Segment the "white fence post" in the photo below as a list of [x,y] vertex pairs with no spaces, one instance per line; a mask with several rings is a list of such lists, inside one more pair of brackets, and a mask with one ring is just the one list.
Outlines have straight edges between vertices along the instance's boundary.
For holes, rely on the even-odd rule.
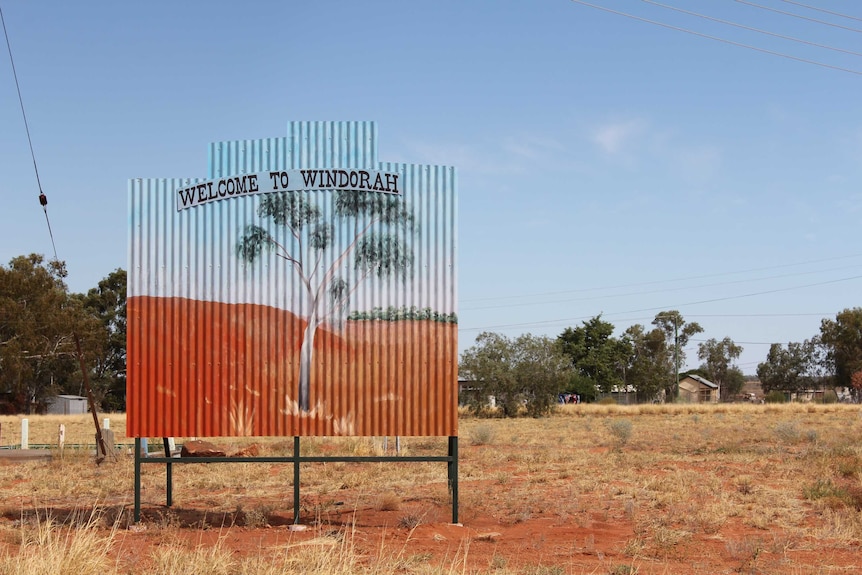
[[26,418],[21,420],[21,444],[20,449],[25,450],[29,449],[29,422]]
[[60,423],[58,433],[58,445],[61,456],[63,455],[65,443],[65,425]]
[[110,429],[110,419],[108,418],[104,418],[103,421],[103,429],[107,430]]

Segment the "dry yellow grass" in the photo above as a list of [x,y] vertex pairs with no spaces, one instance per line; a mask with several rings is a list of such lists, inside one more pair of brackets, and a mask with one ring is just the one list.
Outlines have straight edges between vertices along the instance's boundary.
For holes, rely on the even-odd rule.
[[[294,547],[286,555],[283,547],[262,547],[255,557],[237,557],[221,546],[175,548],[175,534],[190,529],[181,517],[166,510],[154,524],[151,516],[149,536],[165,542],[147,556],[148,572],[126,566],[104,573],[193,572],[191,564],[207,565],[207,573],[496,573],[603,573],[618,572],[707,574],[722,571],[783,573],[852,572],[862,540],[862,420],[859,406],[789,404],[785,405],[731,405],[563,406],[556,415],[542,419],[477,419],[461,415],[460,517],[465,526],[492,518],[499,531],[534,524],[537,538],[547,529],[581,529],[586,533],[600,525],[618,526],[629,535],[615,547],[615,562],[595,560],[604,540],[573,539],[566,561],[523,566],[524,552],[501,544],[484,566],[470,562],[479,549],[455,547],[443,561],[408,551],[411,543],[381,544],[372,560],[355,549],[349,531],[327,531],[327,518],[346,510],[390,511],[398,524],[412,529],[422,522],[447,521],[446,465],[436,463],[370,464],[330,462],[302,466],[302,513],[318,521],[323,544]],[[95,466],[89,453],[67,454],[64,459],[0,466],[6,520],[0,519],[0,534],[13,554],[27,538],[10,525],[13,517],[73,500],[79,508],[102,509],[125,528],[132,487],[132,458],[125,454],[115,463]],[[198,528],[227,529],[240,516],[263,528],[276,514],[291,515],[292,466],[267,464],[175,465],[174,492],[176,509],[206,509]],[[365,438],[303,438],[303,454],[358,455],[381,453],[381,442]],[[164,496],[164,472],[162,466],[143,466],[144,505],[157,509]],[[214,440],[234,450],[257,441],[264,453],[291,453],[291,438],[224,438]],[[402,454],[445,454],[446,438],[403,438]],[[58,419],[30,417],[30,437],[51,436]],[[67,426],[90,435],[92,418],[65,419]],[[613,423],[630,421],[630,436],[622,444]],[[122,415],[111,415],[111,428],[124,429]],[[118,549],[123,540],[110,533],[106,545]],[[594,564],[580,568],[575,561],[592,556]],[[705,544],[717,563],[703,559]],[[0,574],[24,572],[10,570],[7,557]],[[302,565],[317,565],[321,570],[303,570]]]

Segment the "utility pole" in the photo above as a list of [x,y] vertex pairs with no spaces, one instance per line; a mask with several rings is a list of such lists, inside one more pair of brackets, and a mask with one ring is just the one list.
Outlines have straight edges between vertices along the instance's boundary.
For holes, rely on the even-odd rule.
[[674,316],[674,352],[675,374],[675,387],[674,400],[678,399],[679,393],[679,354],[678,331],[678,318]]

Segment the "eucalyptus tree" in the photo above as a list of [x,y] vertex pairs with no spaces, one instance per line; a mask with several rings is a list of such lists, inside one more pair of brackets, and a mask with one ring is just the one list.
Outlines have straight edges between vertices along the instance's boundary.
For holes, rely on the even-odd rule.
[[570,358],[561,351],[559,343],[549,338],[525,334],[513,339],[497,333],[483,332],[476,339],[476,344],[462,353],[459,368],[463,376],[468,377],[475,392],[465,399],[473,413],[485,413],[488,397],[493,396],[497,407],[505,417],[516,417],[523,409],[527,415],[536,417],[549,413],[557,401],[558,396],[572,376],[573,371]]
[[817,367],[814,361],[813,344],[809,339],[802,343],[791,342],[785,347],[777,343],[771,345],[765,361],[759,364],[757,368],[757,375],[760,380],[763,391],[767,393],[772,391],[797,392],[813,386],[817,380]]
[[655,328],[647,332],[642,324],[635,324],[627,329],[623,335],[623,340],[627,342],[629,354],[626,366],[625,380],[628,385],[632,385],[636,393],[638,402],[646,402],[658,399],[667,382],[667,367],[671,359],[672,355],[667,345],[664,332],[659,328]]
[[726,399],[740,392],[743,383],[734,369],[733,362],[738,359],[744,348],[735,344],[731,338],[726,337],[720,341],[712,338],[698,345],[698,358],[704,362],[704,367],[709,379],[720,386],[721,399]]
[[324,209],[305,192],[285,192],[264,196],[257,209],[258,216],[273,225],[248,224],[236,245],[236,253],[241,259],[253,263],[266,251],[270,251],[290,265],[297,279],[301,296],[298,312],[307,320],[300,351],[298,408],[307,412],[310,406],[309,391],[315,334],[319,327],[327,323],[340,321],[352,295],[370,277],[384,278],[398,276],[406,280],[412,269],[414,260],[411,241],[418,229],[414,216],[400,196],[390,194],[348,190],[335,191],[333,205]]
[[577,376],[580,387],[592,388],[592,396],[598,390],[605,394],[625,385],[624,379],[626,360],[630,353],[630,346],[627,340],[613,337],[614,325],[601,319],[600,315],[583,322],[581,326],[574,328],[566,328],[557,338],[563,352],[570,357]]
[[855,394],[862,392],[862,308],[857,307],[844,310],[836,315],[835,319],[823,319],[821,323],[821,332],[819,340],[826,352],[826,356],[823,362],[830,366],[834,371],[836,385],[853,389]]
[[679,311],[674,310],[660,312],[656,315],[652,323],[664,333],[667,344],[672,353],[672,362],[667,365],[668,383],[665,388],[674,399],[678,393],[678,376],[680,368],[685,362],[685,356],[684,349],[692,336],[705,331],[697,322],[686,322]]
[[126,308],[127,286],[127,272],[122,269],[116,269],[103,279],[85,295],[80,295],[84,310],[99,321],[103,329],[102,337],[93,351],[91,382],[94,394],[100,399],[102,409],[113,411],[121,411],[125,409],[126,355],[126,331],[127,317]]
[[97,321],[84,312],[80,299],[70,297],[65,283],[66,271],[64,263],[55,260],[47,262],[38,254],[13,258],[7,267],[0,266],[0,391],[5,396],[6,410],[29,413],[33,408],[43,409],[50,395],[59,391],[73,391],[80,387],[80,375],[74,336],[79,335],[85,353],[90,356],[93,348],[103,335]]

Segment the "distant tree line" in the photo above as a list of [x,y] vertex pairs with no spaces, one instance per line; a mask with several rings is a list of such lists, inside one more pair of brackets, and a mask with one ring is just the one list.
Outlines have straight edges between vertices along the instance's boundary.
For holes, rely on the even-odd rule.
[[[512,339],[493,333],[480,333],[474,346],[462,353],[460,365],[461,376],[469,380],[472,392],[466,401],[476,413],[487,411],[489,397],[494,396],[498,409],[493,412],[508,416],[520,414],[539,415],[550,411],[559,393],[576,394],[584,401],[592,401],[614,392],[633,392],[638,402],[673,401],[679,396],[678,380],[689,374],[701,375],[719,386],[721,400],[728,401],[741,392],[746,378],[735,362],[744,349],[727,336],[720,340],[713,338],[697,343],[697,357],[702,362],[697,369],[680,373],[680,367],[686,364],[684,349],[696,334],[704,331],[697,322],[687,322],[677,310],[656,313],[651,329],[639,324],[629,327],[619,337],[614,336],[614,325],[597,316],[573,328],[566,328],[555,340],[527,335]],[[765,391],[792,392],[815,388],[846,387],[858,396],[862,390],[862,307],[840,312],[834,320],[824,318],[819,335],[802,343],[772,344],[766,359],[756,370]]]
[[425,320],[444,323],[457,323],[458,319],[455,313],[448,314],[435,311],[429,307],[419,308],[416,306],[405,307],[407,306],[398,307],[390,306],[387,308],[375,307],[368,311],[353,311],[348,316],[348,320],[355,321],[366,321],[370,320],[391,321],[414,320]]
[[13,258],[6,267],[0,266],[0,413],[28,413],[44,410],[50,397],[59,394],[85,395],[76,342],[78,337],[94,395],[101,410],[114,411],[125,409],[126,328],[126,271],[116,269],[85,294],[70,293],[65,283],[67,273],[63,262],[45,260],[40,254]]
[[847,388],[858,402],[862,393],[862,307],[844,309],[833,319],[824,318],[821,322],[820,333],[802,342],[790,342],[785,345],[775,343],[771,345],[765,361],[758,365],[757,374],[765,392],[777,391],[790,394],[811,389],[838,388]]

